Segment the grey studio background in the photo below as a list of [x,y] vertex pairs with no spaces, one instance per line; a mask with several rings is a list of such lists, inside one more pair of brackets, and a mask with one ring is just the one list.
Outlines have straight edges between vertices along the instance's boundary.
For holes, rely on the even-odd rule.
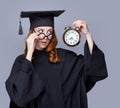
[[64,44],[62,40],[62,36],[64,29],[67,25],[72,25],[73,20],[82,19],[86,20],[89,26],[91,33],[96,44],[103,50],[105,54],[109,77],[106,79],[97,83],[95,87],[88,93],[88,104],[89,108],[118,108],[120,107],[119,103],[120,97],[120,86],[119,84],[120,80],[119,78],[120,74],[119,69],[120,65],[119,64],[120,48],[118,48],[120,45],[119,40],[120,42],[120,37],[119,33],[120,29],[120,13],[119,15],[120,5],[119,7],[120,1],[118,0],[1,0],[0,3],[0,108],[8,108],[9,106],[9,97],[6,91],[5,86],[5,82],[9,75],[11,70],[11,68],[16,57],[24,51],[24,41],[27,35],[27,34],[29,27],[29,20],[27,19],[22,19],[22,24],[24,31],[24,35],[19,37],[18,33],[19,21],[19,15],[21,10],[46,10],[61,9],[65,9],[66,11],[60,17],[56,18],[55,17],[55,21],[56,33],[58,37],[59,43],[57,47],[62,47],[73,51],[79,54],[79,53],[83,53],[83,49],[85,40],[85,38],[83,35],[82,42],[76,47],[72,48],[68,47]]

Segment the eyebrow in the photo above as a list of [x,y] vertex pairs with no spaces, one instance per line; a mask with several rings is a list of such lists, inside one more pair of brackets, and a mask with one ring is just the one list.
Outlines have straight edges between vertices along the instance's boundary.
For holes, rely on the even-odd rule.
[[[53,31],[53,29],[48,29],[47,32],[49,31]],[[42,29],[37,30],[39,31],[40,30],[44,31],[44,29],[40,28]]]
[[[45,30],[43,28],[39,28],[38,30]],[[47,30],[54,30],[51,28],[49,29]]]

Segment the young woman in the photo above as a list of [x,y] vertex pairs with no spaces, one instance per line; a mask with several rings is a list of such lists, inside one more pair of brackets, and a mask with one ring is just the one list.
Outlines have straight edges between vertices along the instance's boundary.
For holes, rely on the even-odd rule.
[[[47,11],[43,12],[38,12],[33,15],[33,13],[23,12],[23,17],[28,17],[29,15],[31,25],[29,34],[26,40],[26,46],[24,54],[17,57],[13,65],[11,73],[9,77],[6,82],[6,88],[10,97],[10,108],[88,108],[87,103],[87,92],[90,91],[97,81],[107,78],[107,71],[103,52],[97,47],[92,38],[85,20],[77,20],[73,22],[74,27],[79,27],[80,32],[82,32],[86,37],[86,41],[84,49],[84,56],[80,54],[81,55],[77,55],[74,52],[60,48],[55,48],[58,42],[55,33],[54,27],[53,12],[55,17],[55,11],[50,12]],[[56,11],[60,14],[64,11]],[[32,17],[36,15],[36,17]]]

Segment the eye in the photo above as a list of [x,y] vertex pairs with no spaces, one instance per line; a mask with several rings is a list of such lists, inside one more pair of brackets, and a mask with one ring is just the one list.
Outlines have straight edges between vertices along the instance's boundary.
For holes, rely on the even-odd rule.
[[43,33],[43,29],[41,29],[36,32]]
[[47,35],[52,35],[53,33],[53,31],[52,30],[48,30],[47,33]]

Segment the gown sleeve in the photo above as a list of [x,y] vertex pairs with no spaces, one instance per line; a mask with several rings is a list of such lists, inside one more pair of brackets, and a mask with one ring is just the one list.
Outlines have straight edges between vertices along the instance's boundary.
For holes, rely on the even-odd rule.
[[41,80],[40,79],[32,64],[29,60],[25,59],[23,55],[22,55],[18,57],[17,57],[13,65],[10,76],[8,78],[5,83],[6,84],[6,88],[11,100],[12,101],[17,105],[20,107],[22,107],[28,103],[33,99],[37,97],[44,89],[44,82]]
[[97,81],[104,79],[108,76],[106,65],[104,53],[99,49],[95,43],[94,42],[92,54],[90,54],[87,42],[86,41],[84,48],[84,59],[85,65],[84,72],[86,88],[87,92],[90,91]]

